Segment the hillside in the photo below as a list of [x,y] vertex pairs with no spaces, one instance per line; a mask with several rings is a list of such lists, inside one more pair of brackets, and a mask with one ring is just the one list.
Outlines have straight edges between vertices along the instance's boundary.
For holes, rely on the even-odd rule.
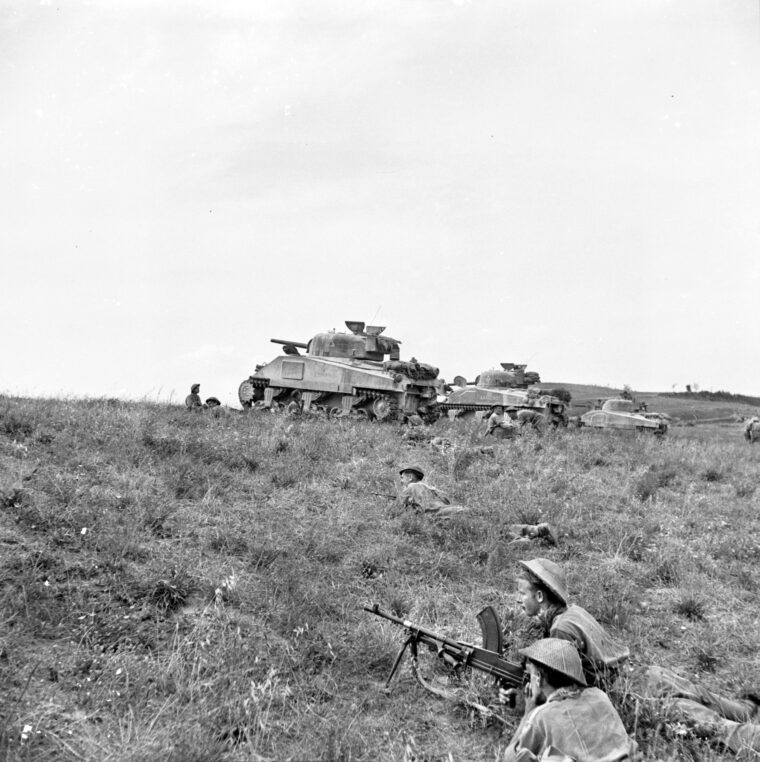
[[[668,414],[673,418],[675,425],[713,420],[735,421],[760,413],[760,398],[743,395],[734,395],[724,392],[713,393],[709,392],[647,392],[633,391],[632,394],[637,401],[646,401],[650,411],[656,411]],[[541,382],[539,386],[544,389],[566,388],[572,395],[570,415],[579,415],[588,410],[597,400],[620,396],[624,389],[596,385]]]
[[[193,414],[173,406],[101,401],[0,399],[0,758],[8,760],[321,760],[325,762],[385,760],[495,760],[518,721],[511,715],[504,730],[423,691],[413,680],[406,660],[388,694],[381,689],[401,642],[401,631],[361,610],[372,602],[451,637],[480,642],[475,615],[485,604],[494,605],[509,633],[509,655],[536,633],[514,606],[515,561],[541,554],[564,564],[573,595],[632,648],[634,663],[668,665],[725,694],[760,685],[757,567],[760,554],[756,483],[760,449],[746,446],[736,425],[706,443],[690,436],[655,438],[573,430],[525,435],[481,453],[478,422],[440,421],[432,430],[455,445],[445,451],[404,444],[399,426],[232,412]],[[715,750],[705,738],[634,704],[630,696],[620,705],[625,720],[649,759],[736,760]],[[399,465],[411,459],[421,464],[433,482],[471,510],[445,523],[406,512],[391,498]],[[560,533],[559,546],[509,546],[511,522],[551,521]],[[494,695],[487,681],[475,677],[465,689],[485,702]],[[430,654],[420,654],[425,674],[439,673]]]

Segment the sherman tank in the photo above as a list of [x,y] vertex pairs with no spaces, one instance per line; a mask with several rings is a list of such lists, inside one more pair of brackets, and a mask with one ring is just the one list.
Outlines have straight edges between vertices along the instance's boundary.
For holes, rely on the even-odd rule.
[[555,425],[567,426],[568,418],[566,406],[562,400],[533,386],[541,381],[538,373],[526,370],[526,364],[500,363],[501,368],[484,371],[471,383],[461,376],[455,377],[453,386],[445,401],[438,406],[453,418],[468,413],[483,413],[491,410],[494,405],[500,405],[513,411],[530,410],[540,412],[546,422]]
[[620,398],[606,400],[599,409],[592,410],[582,415],[578,420],[578,425],[598,428],[623,429],[641,431],[649,431],[658,436],[664,435],[669,427],[669,416],[663,413],[647,412],[645,405],[637,409],[634,400]]
[[271,339],[273,343],[282,345],[284,353],[265,365],[257,365],[254,373],[239,386],[239,400],[244,409],[254,406],[274,409],[294,403],[302,410],[309,410],[313,406],[333,416],[353,415],[371,419],[390,420],[418,413],[426,414],[434,405],[445,384],[438,376],[438,369],[415,359],[404,361],[400,359],[400,341],[384,335],[385,326],[368,326],[358,321],[345,321],[349,333],[333,331],[318,333],[307,342]]

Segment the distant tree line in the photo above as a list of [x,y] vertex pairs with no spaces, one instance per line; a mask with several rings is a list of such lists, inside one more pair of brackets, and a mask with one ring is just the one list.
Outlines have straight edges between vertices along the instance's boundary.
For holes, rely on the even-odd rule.
[[658,396],[693,399],[697,399],[711,401],[718,401],[740,403],[751,405],[760,406],[760,397],[756,397],[747,395],[735,394],[722,390],[714,391],[703,391],[667,392],[662,393]]

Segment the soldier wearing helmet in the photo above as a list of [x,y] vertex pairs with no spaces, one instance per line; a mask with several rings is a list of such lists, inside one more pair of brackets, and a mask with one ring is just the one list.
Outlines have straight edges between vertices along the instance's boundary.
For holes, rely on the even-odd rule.
[[[575,646],[580,655],[585,679],[588,684],[606,689],[614,685],[615,691],[639,696],[644,699],[659,700],[664,713],[678,715],[691,725],[710,726],[723,745],[735,752],[745,748],[760,752],[760,695],[751,691],[736,699],[720,696],[666,668],[654,665],[638,667],[619,676],[630,655],[628,648],[618,643],[588,611],[568,601],[568,590],[563,569],[556,563],[544,557],[520,562],[522,569],[518,577],[518,598],[526,615],[539,618],[544,627],[545,637],[567,640]],[[500,701],[508,700],[510,691],[499,690]]]
[[425,514],[434,515],[441,518],[446,518],[466,510],[465,506],[457,505],[452,505],[448,496],[434,487],[422,481],[425,475],[421,467],[416,464],[407,464],[402,467],[399,472],[402,486],[398,496],[403,506]]
[[187,409],[198,409],[204,406],[199,394],[200,388],[200,384],[196,383],[191,386],[190,394],[185,399],[185,404]]
[[573,643],[580,654],[583,663],[586,680],[591,685],[608,685],[613,682],[619,668],[629,658],[630,650],[613,639],[591,614],[581,607],[568,601],[568,592],[564,573],[560,565],[546,558],[518,562],[522,568],[517,580],[519,601],[526,615],[539,618],[544,627],[546,637],[565,639]]
[[537,762],[541,760],[607,760],[615,762],[634,758],[637,746],[628,736],[619,716],[606,694],[598,688],[587,687],[579,654],[573,645],[565,640],[549,638],[540,640],[519,652],[526,658],[526,670],[530,681],[525,688],[525,713],[503,757],[503,762]]
[[[467,510],[466,506],[458,505],[452,505],[448,496],[438,489],[423,481],[425,475],[423,469],[418,464],[407,464],[400,469],[401,487],[398,497],[403,506],[420,513],[433,515],[445,518]],[[543,523],[538,525],[514,524],[509,526],[512,543],[522,543],[537,539],[544,540],[552,545],[556,544],[556,533],[549,524]]]
[[487,421],[485,436],[494,435],[497,431],[502,437],[512,435],[517,431],[517,427],[509,414],[516,409],[512,407],[505,408],[503,405],[496,404],[491,407],[492,412]]

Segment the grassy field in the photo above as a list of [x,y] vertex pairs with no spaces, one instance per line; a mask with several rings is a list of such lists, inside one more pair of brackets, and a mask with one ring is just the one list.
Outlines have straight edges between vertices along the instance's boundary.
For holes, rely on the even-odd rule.
[[[474,421],[441,421],[430,430],[455,444],[445,452],[404,443],[398,426],[230,412],[192,414],[174,406],[114,401],[0,399],[0,760],[319,760],[323,762],[497,760],[518,718],[501,726],[422,691],[404,663],[390,693],[380,690],[401,642],[401,631],[361,610],[373,602],[452,637],[479,642],[475,615],[486,603],[495,606],[510,634],[510,654],[536,634],[515,606],[515,561],[542,554],[565,564],[573,596],[630,645],[635,663],[668,665],[728,695],[760,686],[757,567],[760,554],[757,478],[760,450],[744,443],[739,424],[674,429],[662,442],[646,436],[583,430],[528,434],[481,453],[480,426]],[[624,705],[623,715],[649,760],[734,760],[679,726]],[[398,467],[410,458],[422,464],[432,482],[471,510],[445,523],[408,514],[392,499]],[[558,547],[507,545],[509,523],[551,521],[560,531]],[[466,689],[486,701],[494,695],[486,680],[475,677]],[[432,655],[422,655],[425,672],[438,675]]]

